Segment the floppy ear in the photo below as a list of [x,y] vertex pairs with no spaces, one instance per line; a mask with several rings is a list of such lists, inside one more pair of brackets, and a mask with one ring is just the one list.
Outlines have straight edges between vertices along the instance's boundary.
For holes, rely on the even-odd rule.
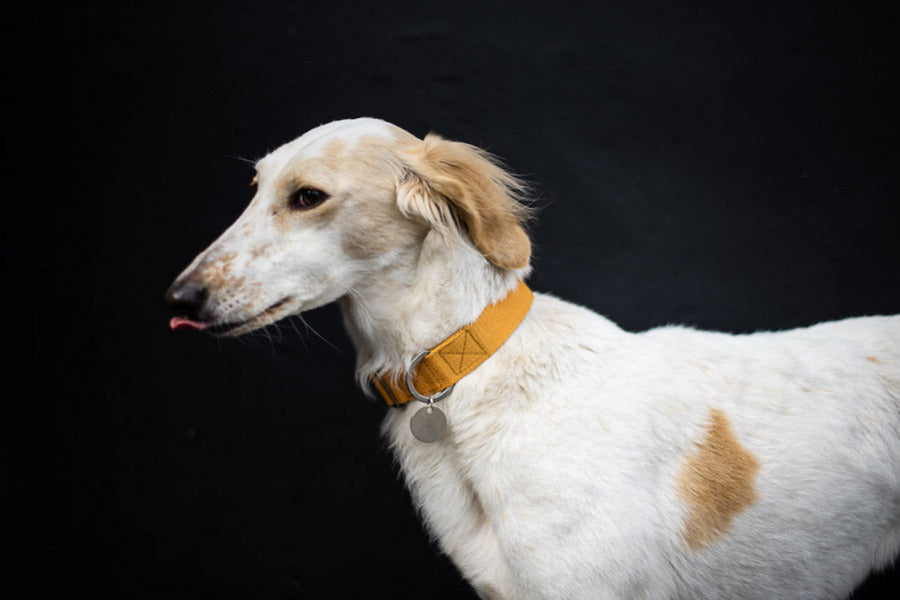
[[468,144],[446,140],[434,134],[429,134],[423,141],[415,145],[405,157],[406,172],[398,190],[398,201],[403,212],[419,215],[437,229],[452,227],[462,222],[472,242],[489,261],[499,267],[509,269],[525,268],[529,263],[531,247],[529,238],[522,225],[529,209],[520,201],[525,186],[515,177],[501,168],[487,152]]

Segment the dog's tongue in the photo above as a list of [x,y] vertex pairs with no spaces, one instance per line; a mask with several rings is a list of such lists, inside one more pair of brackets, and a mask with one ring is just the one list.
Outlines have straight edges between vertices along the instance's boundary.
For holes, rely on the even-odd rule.
[[172,330],[181,329],[190,329],[203,330],[209,327],[208,324],[179,317],[173,317],[170,321],[169,325]]

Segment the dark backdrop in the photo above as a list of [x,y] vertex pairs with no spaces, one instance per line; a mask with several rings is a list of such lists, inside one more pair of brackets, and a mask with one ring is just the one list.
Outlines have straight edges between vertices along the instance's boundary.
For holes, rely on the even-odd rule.
[[[5,13],[4,258],[10,354],[26,361],[8,360],[3,462],[5,545],[16,554],[3,581],[23,597],[239,597],[244,598],[357,597],[375,592],[400,597],[469,598],[472,593],[423,533],[377,430],[385,408],[362,397],[352,384],[353,354],[334,306],[306,315],[319,335],[287,326],[240,342],[168,330],[163,290],[192,257],[234,220],[250,196],[251,160],[324,121],[353,116],[381,116],[421,136],[430,130],[489,148],[537,185],[543,208],[535,228],[534,287],[594,308],[631,331],[675,322],[736,332],[794,327],[840,317],[900,312],[898,181],[896,18],[891,2],[756,2],[454,3],[320,1],[34,5],[23,14]],[[896,572],[870,582],[859,598],[883,598],[898,579]]]

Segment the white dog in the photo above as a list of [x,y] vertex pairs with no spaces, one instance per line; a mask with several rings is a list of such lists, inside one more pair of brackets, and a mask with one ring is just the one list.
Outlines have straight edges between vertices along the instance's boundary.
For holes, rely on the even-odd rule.
[[[423,141],[382,120],[356,119],[322,125],[257,162],[257,192],[243,215],[181,274],[167,294],[178,315],[171,324],[235,336],[332,301],[339,301],[358,354],[358,378],[368,386],[371,379],[390,404],[400,404],[415,392],[422,397],[388,411],[384,427],[426,526],[482,598],[844,598],[874,569],[890,564],[900,549],[900,317],[855,318],[786,332],[734,336],[669,326],[634,335],[586,309],[524,288],[531,253],[519,183],[481,150],[429,134]],[[459,373],[452,380],[414,363],[429,349]],[[465,334],[473,321],[482,328]]]

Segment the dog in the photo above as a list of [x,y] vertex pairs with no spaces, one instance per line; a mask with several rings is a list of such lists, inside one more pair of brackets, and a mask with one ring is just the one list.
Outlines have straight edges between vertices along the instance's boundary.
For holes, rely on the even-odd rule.
[[[670,326],[630,334],[591,310],[527,289],[531,248],[525,225],[529,216],[525,187],[492,156],[473,146],[428,134],[423,140],[383,120],[360,118],[321,125],[256,162],[255,196],[239,219],[187,267],[166,293],[176,315],[170,324],[233,337],[336,300],[357,352],[357,377],[368,394],[372,385],[392,405],[382,425],[428,531],[482,598],[761,598],[845,598],[872,570],[888,566],[900,551],[900,316],[855,318],[788,331],[733,335]],[[485,352],[457,380],[434,393],[417,390],[421,356],[449,339],[461,349],[458,333],[478,323],[504,330],[478,347]],[[406,389],[416,400],[404,403],[394,396]],[[516,296],[516,315],[504,307]]]

